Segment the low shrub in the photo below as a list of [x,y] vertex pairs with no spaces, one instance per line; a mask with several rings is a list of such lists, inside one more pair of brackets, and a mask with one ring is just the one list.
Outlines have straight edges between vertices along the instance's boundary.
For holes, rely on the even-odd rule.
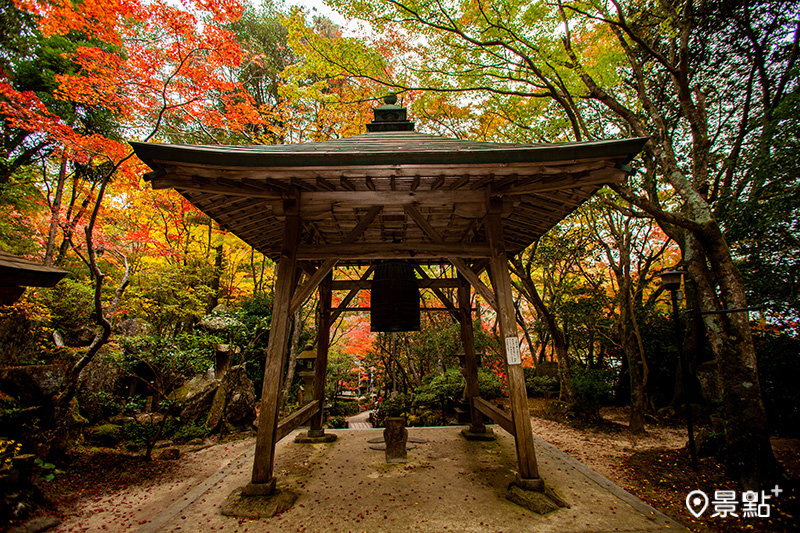
[[328,408],[328,412],[329,416],[348,416],[356,414],[360,411],[357,401],[340,400],[336,400],[330,408]]
[[407,414],[411,404],[409,397],[404,394],[400,393],[391,398],[384,399],[378,403],[376,409],[373,410],[373,424],[377,427],[384,427],[386,418],[390,417],[403,416]]
[[123,438],[123,432],[121,426],[114,424],[104,424],[89,429],[86,434],[87,439],[92,443],[102,446],[112,447],[117,445]]
[[344,416],[338,415],[332,417],[328,419],[327,426],[330,428],[336,429],[347,428],[347,422]]
[[496,373],[488,369],[480,368],[478,371],[478,380],[480,396],[485,399],[494,399],[505,395],[502,382]]
[[181,425],[172,436],[172,440],[178,443],[185,443],[197,439],[202,439],[210,434],[210,430],[203,422],[195,422],[193,423]]
[[571,383],[574,395],[575,409],[579,416],[588,420],[599,420],[600,416],[599,411],[601,404],[609,402],[612,397],[613,385],[615,376],[613,371],[601,369],[589,369],[577,367],[572,370]]
[[525,385],[528,396],[546,396],[552,393],[559,391],[559,381],[557,378],[550,376],[534,376],[534,369],[531,369],[525,368]]

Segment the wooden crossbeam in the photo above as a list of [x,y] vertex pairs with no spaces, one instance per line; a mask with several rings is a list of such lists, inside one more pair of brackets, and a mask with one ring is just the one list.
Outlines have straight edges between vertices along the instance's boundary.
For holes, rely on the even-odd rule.
[[[491,289],[488,288],[464,261],[461,257],[468,257],[462,254],[451,254],[446,257],[481,295],[488,304],[496,309],[495,297]],[[406,212],[429,237],[436,243],[442,243],[445,241],[440,234],[416,208],[412,205],[407,205],[403,207]],[[465,243],[461,246],[468,246]]]
[[[341,260],[409,259],[446,259],[451,260],[456,257],[473,258],[485,258],[489,256],[488,244],[482,243],[473,243],[465,244],[457,243],[405,242],[403,243],[362,243],[346,245],[342,244],[298,245],[297,256],[299,260],[322,261],[331,257],[337,257]],[[464,268],[468,268],[463,260],[458,259],[459,264]],[[277,250],[267,250],[266,255],[273,255]]]
[[315,414],[319,411],[321,402],[317,400],[313,400],[287,417],[279,421],[276,433],[276,443],[312,417]]
[[387,206],[400,206],[414,203],[422,205],[450,205],[456,202],[481,204],[486,200],[483,191],[452,191],[448,190],[414,191],[384,191],[360,190],[358,191],[318,191],[301,193],[301,205],[327,205],[334,204],[360,206],[382,205]]
[[[444,289],[458,288],[460,280],[452,278],[442,278],[440,279],[425,279],[417,280],[418,288],[423,289],[433,288]],[[369,290],[372,284],[372,280],[340,280],[332,282],[332,290]]]
[[514,424],[510,415],[503,410],[480,397],[475,397],[473,400],[473,404],[476,409],[499,425],[513,436],[516,436],[516,432]]
[[[418,175],[423,179],[436,179],[440,175],[457,178],[466,174],[473,176],[483,176],[492,175],[498,177],[517,173],[521,177],[544,175],[559,175],[567,172],[588,170],[593,162],[604,162],[610,160],[621,160],[624,156],[607,157],[607,156],[582,159],[578,162],[573,159],[558,160],[546,162],[479,163],[423,164],[409,162],[401,165],[352,165],[330,166],[237,167],[225,166],[226,176],[232,179],[251,179],[264,182],[266,176],[276,181],[294,178],[308,179],[324,178],[338,180],[341,176],[361,181],[367,176],[373,178],[413,178]],[[156,165],[171,166],[177,174],[185,179],[191,176],[214,178],[219,175],[220,169],[211,165],[196,163],[182,163],[177,167],[174,161],[154,159]],[[480,188],[482,183],[478,183],[472,187]]]
[[[456,320],[460,320],[459,310],[455,307],[450,299],[437,287],[431,287],[434,293],[437,297]],[[433,281],[423,269],[419,265],[415,265],[415,269],[425,281]]]
[[290,304],[289,310],[290,314],[294,314],[317,287],[319,284],[338,262],[338,258],[329,258],[317,269],[295,293]]
[[[293,314],[313,292],[319,284],[338,262],[339,257],[329,257],[322,264],[297,291],[292,299],[290,306],[290,314]],[[382,211],[382,206],[372,206],[370,209],[359,222],[348,234],[343,240],[343,245],[349,245],[361,236],[366,229]]]
[[[329,324],[333,324],[352,301],[361,289],[357,288],[351,290],[340,303],[339,308],[332,310]],[[359,281],[363,281],[367,280],[374,270],[376,265],[370,265],[362,275]]]
[[[348,307],[344,308],[340,306],[333,310],[341,313],[346,312],[369,312],[373,309],[370,307]],[[447,312],[452,314],[452,310],[445,307],[420,307],[420,312]]]
[[587,176],[580,176],[580,170],[570,169],[567,175],[561,178],[543,181],[539,179],[530,178],[528,183],[513,182],[502,188],[495,189],[495,192],[505,194],[521,194],[549,192],[591,185],[600,185],[612,182],[617,183],[624,181],[627,174],[624,170],[605,165],[614,165],[609,160],[591,165],[587,165],[583,168],[589,171]]

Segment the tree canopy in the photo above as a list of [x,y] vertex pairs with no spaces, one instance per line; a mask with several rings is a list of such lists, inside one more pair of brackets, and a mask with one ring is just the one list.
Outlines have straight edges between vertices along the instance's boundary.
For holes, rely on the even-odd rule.
[[[0,154],[1,248],[70,270],[70,293],[86,295],[74,283],[92,288],[91,317],[100,326],[88,350],[71,360],[71,384],[124,318],[146,318],[163,337],[186,333],[219,302],[235,306],[265,298],[273,286],[274,265],[172,191],[153,190],[140,178],[147,169],[133,155],[127,140],[212,144],[278,144],[328,140],[362,133],[376,98],[397,91],[423,131],[465,139],[507,142],[561,142],[641,136],[650,138],[628,181],[602,193],[511,262],[519,333],[527,365],[558,362],[565,397],[574,399],[583,369],[608,369],[630,381],[631,429],[644,429],[643,412],[654,409],[653,397],[670,389],[662,380],[675,357],[655,324],[668,312],[655,274],[667,268],[685,268],[689,337],[696,344],[690,369],[713,361],[721,387],[710,399],[725,420],[727,470],[750,489],[774,479],[775,471],[749,313],[740,310],[761,304],[764,325],[796,334],[798,303],[798,66],[799,0],[678,2],[518,1],[330,0],[343,16],[366,23],[360,31],[344,31],[329,20],[273,3],[141,0],[99,1],[0,0],[4,15],[0,35],[0,115],[3,127]],[[340,352],[381,370],[384,379],[418,385],[450,368],[457,343],[447,319],[431,318],[417,338],[376,338],[366,333],[364,317],[348,317],[332,337]],[[498,334],[495,314],[476,297],[478,327],[489,353]],[[60,396],[65,410],[74,390]],[[338,274],[359,278],[363,271]]]

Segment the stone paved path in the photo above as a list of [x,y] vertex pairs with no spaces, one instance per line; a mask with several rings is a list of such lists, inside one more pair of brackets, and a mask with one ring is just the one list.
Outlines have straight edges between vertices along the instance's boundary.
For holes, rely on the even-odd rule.
[[364,430],[373,429],[373,427],[369,420],[370,411],[366,411],[352,416],[347,419],[348,425],[348,429],[355,430]]

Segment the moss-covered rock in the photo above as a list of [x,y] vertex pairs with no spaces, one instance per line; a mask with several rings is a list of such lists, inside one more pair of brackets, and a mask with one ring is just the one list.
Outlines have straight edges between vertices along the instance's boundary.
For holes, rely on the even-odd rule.
[[86,437],[89,442],[99,445],[112,447],[117,445],[123,439],[122,427],[114,424],[108,423],[89,428],[86,433]]

